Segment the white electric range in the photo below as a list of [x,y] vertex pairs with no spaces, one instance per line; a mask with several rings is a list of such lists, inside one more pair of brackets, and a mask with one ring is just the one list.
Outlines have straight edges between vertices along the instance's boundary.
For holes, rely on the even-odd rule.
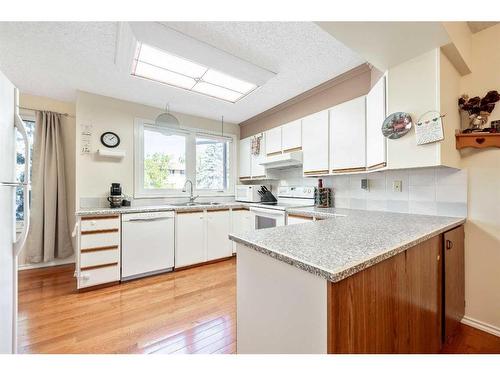
[[273,204],[263,203],[256,203],[251,205],[250,209],[255,215],[255,229],[271,228],[278,226],[284,226],[286,223],[286,210],[290,208],[305,207],[314,206],[314,200],[315,188],[311,187],[297,186],[293,187],[289,186],[283,186],[278,188],[277,198],[277,202]]

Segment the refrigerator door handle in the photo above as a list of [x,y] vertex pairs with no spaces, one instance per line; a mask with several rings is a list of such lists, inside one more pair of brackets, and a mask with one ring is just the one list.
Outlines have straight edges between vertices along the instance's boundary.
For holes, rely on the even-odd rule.
[[14,124],[15,126],[21,134],[23,138],[25,146],[25,156],[24,177],[23,190],[24,202],[23,206],[24,210],[24,223],[22,231],[18,238],[14,243],[13,250],[15,257],[18,256],[26,241],[30,225],[30,201],[29,197],[30,189],[30,148],[28,135],[24,123],[19,114],[19,92],[17,88],[15,90],[15,113]]

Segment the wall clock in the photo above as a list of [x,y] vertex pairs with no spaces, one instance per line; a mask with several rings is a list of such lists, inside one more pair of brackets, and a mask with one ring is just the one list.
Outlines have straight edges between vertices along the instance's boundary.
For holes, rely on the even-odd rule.
[[118,135],[116,133],[110,132],[106,132],[102,134],[100,139],[102,144],[107,147],[109,148],[113,148],[117,147],[120,143],[120,139]]

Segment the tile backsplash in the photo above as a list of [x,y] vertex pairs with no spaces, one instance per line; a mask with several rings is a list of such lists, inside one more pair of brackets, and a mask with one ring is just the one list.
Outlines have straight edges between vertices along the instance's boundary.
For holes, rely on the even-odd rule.
[[[383,171],[349,175],[323,177],[324,186],[333,188],[334,194],[334,206],[341,208],[363,209],[444,216],[467,216],[467,171],[444,167],[434,167]],[[317,186],[317,178],[303,178],[301,168],[279,171],[279,185],[296,185]],[[402,181],[402,191],[394,191],[393,186],[394,181]],[[365,190],[361,188],[361,179],[369,179],[369,189]]]

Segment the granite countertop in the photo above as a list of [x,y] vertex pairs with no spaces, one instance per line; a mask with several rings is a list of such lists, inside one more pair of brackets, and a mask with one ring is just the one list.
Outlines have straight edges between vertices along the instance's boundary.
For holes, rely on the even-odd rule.
[[464,223],[465,218],[420,215],[375,211],[340,209],[322,209],[310,207],[290,209],[286,212],[328,219],[319,221],[234,234],[230,234],[230,239],[267,255],[324,278],[332,282],[337,282],[428,239]]
[[172,211],[182,212],[186,212],[204,210],[214,210],[230,208],[238,208],[248,206],[247,204],[239,202],[226,202],[213,205],[203,205],[183,206],[167,205],[169,204],[150,206],[138,206],[114,208],[105,208],[99,207],[82,209],[75,212],[75,216],[95,216],[119,214],[147,212]]

